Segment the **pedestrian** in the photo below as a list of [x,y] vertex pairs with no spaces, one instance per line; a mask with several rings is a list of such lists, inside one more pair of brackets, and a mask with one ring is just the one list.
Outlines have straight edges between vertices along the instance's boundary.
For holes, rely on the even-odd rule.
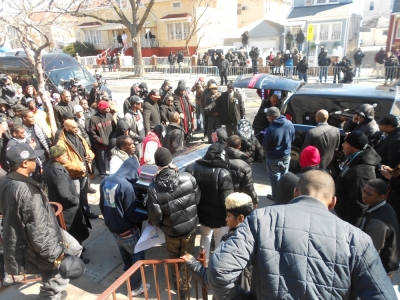
[[399,248],[400,244],[398,222],[395,211],[385,200],[388,189],[387,184],[381,179],[373,179],[366,182],[366,183],[363,189],[362,200],[368,207],[367,211],[364,214],[361,223],[360,228],[371,237],[373,244],[380,256],[383,267],[390,278],[392,278],[394,272],[399,269]]
[[271,200],[277,200],[277,183],[282,175],[288,172],[290,160],[291,145],[295,137],[295,132],[293,124],[284,117],[286,116],[280,115],[279,109],[275,107],[270,107],[267,112],[267,117],[271,125],[266,129],[263,142],[263,146],[266,156],[266,163],[268,174],[271,184],[272,194],[268,194],[267,198]]
[[249,52],[249,56],[251,60],[252,64],[253,72],[253,74],[258,74],[258,65],[259,55],[259,51],[258,47],[252,47],[251,51]]
[[290,51],[292,47],[293,37],[293,35],[289,32],[291,31],[288,31],[285,36],[286,50],[289,50]]
[[138,159],[140,160],[142,156],[142,142],[145,138],[144,119],[141,111],[143,100],[138,96],[132,96],[129,98],[130,106],[130,111],[126,112],[124,118],[127,123],[130,127],[129,134],[133,141],[135,146],[135,152]]
[[400,230],[400,208],[398,198],[400,191],[400,165],[399,165],[394,168],[390,168],[392,167],[382,165],[380,171],[381,177],[388,181],[388,192],[386,196],[387,203],[391,205],[395,211],[399,223],[398,226]]
[[[161,228],[165,235],[167,252],[170,259],[176,259],[187,253],[193,254],[195,244],[196,230],[199,220],[197,213],[197,205],[200,203],[201,193],[194,177],[190,174],[186,172],[180,172],[172,163],[172,159],[171,154],[167,148],[160,147],[155,154],[155,160],[158,170],[148,188],[147,212],[151,225]],[[177,291],[177,278],[179,282],[180,299],[187,299],[187,290],[190,286],[191,276],[186,277],[182,264],[178,264],[178,274],[176,274],[175,266],[171,265],[171,282]]]
[[320,165],[321,169],[329,169],[334,157],[335,153],[339,148],[340,144],[340,133],[339,129],[335,127],[328,124],[329,114],[326,110],[320,110],[316,113],[315,118],[316,122],[318,125],[307,132],[303,143],[302,150],[309,146],[313,146],[317,148],[321,156],[321,161]]
[[[176,112],[175,106],[173,105],[174,99],[175,98],[171,95],[168,95],[165,100],[165,101],[160,107],[160,109],[161,123],[167,126],[169,125],[169,114],[172,113]],[[180,122],[180,116],[179,118],[179,124]],[[196,112],[197,114],[197,109]]]
[[312,146],[308,146],[303,149],[303,150],[300,155],[299,159],[300,171],[301,172],[296,175],[299,177],[304,173],[310,170],[319,170],[326,171],[320,167],[321,157],[319,151],[316,147]]
[[369,104],[363,104],[355,110],[355,113],[352,119],[346,121],[343,127],[344,132],[361,131],[367,136],[368,140],[368,144],[372,146],[376,143],[379,137],[378,130],[379,132],[379,128],[374,118],[374,113],[375,111],[373,106]]
[[110,166],[110,175],[112,175],[116,173],[123,163],[123,162],[131,157],[136,157],[136,159],[138,159],[135,155],[135,145],[132,139],[129,135],[120,135],[116,140],[116,146],[110,150],[111,155]]
[[145,138],[142,143],[142,156],[140,160],[139,159],[140,165],[149,164],[153,164],[155,163],[154,158],[154,154],[158,148],[162,147],[162,143],[164,138],[166,134],[166,129],[165,125],[161,124],[157,124],[154,128]]
[[214,79],[210,79],[207,83],[201,96],[201,104],[203,108],[201,111],[202,112],[203,124],[204,131],[203,136],[203,141],[208,135],[208,115],[206,110],[205,109],[206,105],[207,106],[206,102],[206,98],[210,93],[211,90],[209,88],[211,84],[217,84],[215,80]]
[[145,132],[146,136],[153,130],[155,126],[161,123],[160,116],[160,109],[158,103],[159,102],[161,98],[158,90],[156,89],[152,89],[144,101],[143,108],[143,120]]
[[294,192],[293,192],[296,187],[299,180],[298,176],[291,172],[287,172],[286,174],[282,175],[278,183],[277,188],[278,192],[277,194],[277,198],[276,202],[271,205],[285,205],[290,203],[290,201],[294,199]]
[[250,32],[246,31],[241,35],[242,41],[242,48],[247,49],[249,37],[250,37],[249,34],[249,33]]
[[259,141],[254,135],[251,124],[248,120],[243,119],[238,122],[237,129],[237,134],[241,140],[241,151],[245,153],[249,158],[247,162],[251,168],[254,162],[261,162],[264,158],[264,151]]
[[394,78],[396,78],[396,73],[399,63],[395,55],[394,54],[390,54],[392,55],[385,61],[385,83],[383,84],[387,85],[388,83],[389,78],[391,84]]
[[163,147],[169,150],[171,154],[185,149],[185,133],[181,126],[180,125],[180,117],[178,112],[172,112],[170,113],[169,114],[169,123],[166,129],[166,134],[162,142]]
[[14,105],[13,109],[14,113],[14,117],[11,118],[13,125],[22,125],[22,112],[26,110],[26,107],[19,103],[18,103]]
[[62,162],[63,167],[67,170],[71,178],[82,205],[88,218],[97,219],[98,215],[91,212],[88,200],[88,185],[89,187],[88,176],[90,171],[92,166],[92,161],[94,158],[94,154],[91,150],[85,139],[78,135],[78,127],[76,122],[72,120],[66,120],[64,123],[64,127],[60,134],[57,144],[58,145],[66,149],[67,160]]
[[118,137],[123,135],[127,136],[131,136],[130,131],[130,127],[127,122],[123,119],[119,119],[117,123],[115,132],[110,140],[109,147],[110,150],[114,148],[116,145],[116,141]]
[[227,74],[229,70],[229,61],[224,57],[226,56],[222,55],[218,62],[218,67],[219,73],[221,80],[220,86],[221,84],[222,86],[225,78],[225,84],[228,85]]
[[[139,180],[139,163],[135,157],[131,157],[125,161],[115,174],[107,177],[100,183],[100,199],[99,206],[104,217],[105,224],[113,235],[119,249],[124,267],[125,272],[138,261],[145,259],[145,251],[140,251],[135,254],[135,247],[141,235],[141,222],[145,220],[146,216],[136,211],[138,204],[135,194],[134,184]],[[144,293],[144,289],[149,290],[151,284],[142,285],[141,272],[134,272],[130,277],[130,287],[132,291],[132,296],[135,297]]]
[[[277,205],[258,209],[249,215],[230,238],[215,250],[209,261],[207,273],[210,289],[216,299],[242,299],[247,296],[256,299],[278,299],[285,295],[291,299],[357,299],[396,299],[395,291],[368,236],[347,223],[342,221],[329,211],[335,204],[335,186],[330,174],[315,170],[302,174],[295,191],[295,197],[289,205]],[[238,287],[239,283],[237,279],[247,265],[253,265],[250,296]],[[306,284],[307,278],[313,278],[312,283]],[[326,246],[331,243],[335,249]]]
[[304,34],[301,29],[300,29],[296,36],[296,37],[295,41],[296,39],[297,46],[300,52],[302,52],[303,48],[304,41],[305,37]]
[[361,70],[361,66],[363,61],[365,57],[365,53],[362,50],[360,46],[357,50],[357,51],[353,56],[355,62],[355,66],[356,68],[355,72],[356,74],[358,69],[358,77],[360,77]]
[[176,56],[174,55],[172,51],[170,51],[170,54],[168,56],[168,62],[170,66],[170,73],[174,73],[175,71]]
[[[55,145],[50,148],[50,161],[43,170],[43,180],[47,187],[48,197],[53,201],[62,205],[63,210],[62,210],[67,232],[78,241],[80,245],[89,237],[89,232],[88,228],[92,228],[89,219],[85,217],[83,207],[79,200],[79,196],[67,170],[62,166],[68,162],[67,150],[59,145]],[[81,260],[86,264],[90,263],[90,258],[83,258],[81,253]]]
[[375,61],[377,78],[383,78],[384,67],[385,63],[388,58],[388,55],[384,47],[381,47],[380,51],[375,55],[374,60]]
[[363,215],[367,207],[362,201],[362,189],[367,181],[376,178],[375,173],[375,169],[379,164],[381,159],[372,147],[368,145],[368,140],[366,135],[359,131],[353,131],[347,135],[343,144],[343,152],[346,158],[344,162],[340,164],[341,170],[336,179],[336,192],[337,202],[334,210],[341,219],[355,226],[359,227]]
[[299,80],[304,80],[307,84],[308,78],[308,72],[309,68],[306,55],[300,61],[297,66],[297,68]]
[[96,150],[96,158],[98,162],[99,172],[102,180],[109,175],[108,154],[109,143],[112,136],[115,130],[116,126],[115,122],[112,116],[109,112],[109,106],[108,102],[102,100],[98,104],[98,111],[90,120],[90,135],[92,143]]
[[128,40],[127,40],[128,38],[126,33],[125,32],[124,30],[122,33],[121,39],[122,37],[123,49],[125,49],[125,51],[128,47]]
[[193,164],[186,167],[186,172],[190,173],[196,180],[201,192],[201,200],[197,207],[200,225],[200,232],[201,234],[200,245],[204,246],[206,253],[206,261],[209,257],[211,238],[214,232],[215,248],[219,246],[221,239],[228,231],[225,221],[226,215],[225,199],[233,192],[233,185],[229,167],[229,160],[227,157],[222,145],[218,143],[213,143],[208,149],[204,157],[198,160]]
[[63,117],[62,119],[63,114],[67,112],[71,112],[72,114],[74,106],[79,104],[79,101],[71,100],[71,93],[67,90],[63,90],[61,94],[61,100],[58,104],[58,105],[54,107],[54,115],[57,127],[58,128],[62,128],[63,122]]
[[327,82],[328,68],[331,64],[331,58],[328,54],[328,50],[324,50],[324,52],[318,59],[318,65],[320,68],[319,81],[321,84],[324,76],[325,79],[325,83]]
[[[86,126],[86,121],[85,117],[83,113],[83,107],[81,105],[77,105],[73,107],[73,112],[75,116],[75,121],[83,128],[87,127]],[[85,132],[87,131],[85,130],[84,130]]]
[[340,83],[341,79],[341,75],[343,64],[338,55],[332,63],[333,72],[334,80],[333,78],[333,83]]
[[161,99],[161,103],[164,104],[167,96],[169,96],[173,95],[172,89],[173,89],[169,80],[164,80],[164,81],[159,91],[159,92]]
[[120,32],[118,32],[117,39],[118,47],[122,47],[123,43],[122,36]]
[[205,85],[204,81],[203,81],[198,80],[194,85],[191,90],[195,94],[196,114],[196,130],[194,131],[200,131],[202,126],[203,117],[204,113],[204,108],[202,105],[201,100],[203,91],[206,86]]
[[210,92],[208,94],[205,99],[205,110],[207,114],[207,127],[208,143],[212,144],[212,139],[211,135],[216,129],[220,128],[219,117],[219,113],[216,108],[216,99],[220,96],[217,85],[212,83],[209,87]]
[[230,82],[227,86],[227,91],[222,93],[215,101],[216,105],[216,109],[219,113],[219,125],[225,125],[228,136],[235,134],[237,129],[237,125],[240,120],[245,118],[245,112],[244,103],[240,92],[234,90],[233,82]]
[[274,72],[276,74],[281,74],[281,67],[283,63],[283,60],[280,52],[278,52],[276,57],[274,59],[274,67],[275,65]]
[[244,193],[251,197],[252,202],[255,208],[257,208],[259,201],[257,194],[254,188],[253,174],[250,165],[245,161],[249,158],[244,152],[240,151],[241,143],[239,136],[233,135],[228,138],[227,146],[224,149],[229,159],[229,165],[231,172],[232,179],[234,190],[234,192],[239,192]]
[[177,55],[176,61],[178,64],[179,69],[179,73],[181,73],[183,69],[184,57],[183,53],[181,52],[183,51],[179,51]]
[[[226,223],[229,229],[228,233],[221,238],[224,243],[229,238],[234,235],[240,224],[242,224],[247,216],[253,211],[253,205],[250,197],[243,193],[236,192],[231,194],[226,198],[225,203],[227,214],[226,219]],[[209,286],[207,272],[207,267],[204,266],[191,255],[187,253],[181,257],[187,264],[189,274],[193,275],[196,280],[209,289]],[[251,275],[252,266],[247,266],[239,276],[238,279],[239,285],[245,292],[250,292],[251,279],[252,273]]]
[[180,115],[181,125],[185,133],[185,139],[190,134],[193,129],[193,120],[192,116],[194,105],[192,104],[186,90],[186,86],[183,84],[179,84],[177,88],[175,89],[174,94],[174,100],[173,104],[176,110]]
[[291,78],[293,74],[293,69],[294,61],[293,56],[289,50],[286,50],[285,54],[283,57],[284,68],[284,72],[286,77],[290,77]]
[[[2,213],[3,233],[2,237],[6,271],[11,275],[29,274],[41,274],[42,284],[39,289],[38,299],[66,299],[67,294],[65,290],[69,281],[64,270],[74,268],[74,274],[77,263],[79,274],[76,278],[83,274],[85,268],[83,262],[67,256],[81,256],[82,246],[67,232],[61,229],[47,197],[43,185],[33,180],[28,176],[36,170],[36,159],[44,154],[44,150],[35,150],[28,144],[22,143],[9,148],[6,154],[6,159],[10,165],[10,172],[1,179],[0,188],[0,209]],[[73,264],[66,266],[72,260]]]
[[[48,114],[42,110],[38,109],[33,98],[26,98],[25,101],[26,105],[26,109],[31,110],[34,116],[35,122],[35,123],[40,126],[40,127],[46,136],[49,140],[52,136],[51,131]],[[2,100],[3,99],[0,99],[0,104]]]
[[301,54],[300,54],[298,49],[295,46],[293,49],[293,55],[292,55],[293,57],[294,75],[297,75],[297,71],[299,62],[301,61]]

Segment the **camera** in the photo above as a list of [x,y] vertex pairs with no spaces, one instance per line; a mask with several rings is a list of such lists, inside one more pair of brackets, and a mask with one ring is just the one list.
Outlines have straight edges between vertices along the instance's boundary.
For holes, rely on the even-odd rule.
[[9,77],[5,76],[1,78],[0,83],[0,87],[1,87],[5,86],[8,79],[8,78]]
[[69,90],[71,90],[73,86],[76,86],[78,95],[85,97],[85,90],[81,84],[79,83],[79,79],[77,78],[72,78],[68,80],[60,80],[60,84],[62,85],[64,89]]

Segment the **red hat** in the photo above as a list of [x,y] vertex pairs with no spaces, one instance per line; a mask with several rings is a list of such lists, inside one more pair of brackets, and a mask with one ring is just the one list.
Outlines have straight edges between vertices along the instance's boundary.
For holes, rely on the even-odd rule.
[[204,83],[204,78],[205,77],[201,76],[197,79],[199,79],[199,81],[203,81]]
[[99,102],[97,106],[98,108],[98,109],[102,110],[103,109],[109,108],[109,103],[107,101],[103,101],[103,100]]
[[312,166],[319,165],[321,160],[319,151],[316,147],[312,146],[308,146],[301,152],[300,157],[300,164],[301,168],[309,167]]

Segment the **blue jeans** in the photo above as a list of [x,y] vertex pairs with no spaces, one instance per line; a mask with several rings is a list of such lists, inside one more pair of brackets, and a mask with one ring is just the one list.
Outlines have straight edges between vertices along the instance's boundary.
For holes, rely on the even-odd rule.
[[308,79],[308,74],[306,73],[298,72],[299,81],[300,80],[305,80],[303,81],[307,83]]
[[322,81],[322,77],[325,77],[325,82],[327,82],[327,73],[328,67],[321,67],[320,69],[320,73],[319,78],[321,83]]
[[277,185],[280,178],[280,177],[288,172],[290,160],[290,155],[279,159],[269,159],[267,155],[266,163],[269,176],[271,184],[272,194],[273,199],[277,200]]
[[[116,242],[119,248],[120,253],[124,264],[124,271],[128,270],[130,267],[140,260],[144,260],[145,256],[145,252],[143,251],[139,252],[135,254],[134,249],[140,237],[140,229],[136,228],[131,230],[131,235],[125,237],[121,237],[116,234],[113,234]],[[141,276],[140,269],[130,276],[130,281],[131,289],[134,290],[141,286]]]
[[105,149],[96,148],[96,157],[98,161],[99,173],[103,176],[107,176],[109,173],[109,164],[108,151],[109,150]]

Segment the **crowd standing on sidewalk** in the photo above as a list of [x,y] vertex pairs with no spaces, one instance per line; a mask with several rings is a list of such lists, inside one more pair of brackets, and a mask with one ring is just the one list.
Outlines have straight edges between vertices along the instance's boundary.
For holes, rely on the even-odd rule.
[[[143,221],[160,228],[165,235],[169,259],[182,257],[190,269],[187,278],[181,263],[177,271],[171,270],[171,280],[176,290],[178,278],[181,299],[188,298],[186,280],[194,277],[210,289],[216,299],[279,298],[288,295],[294,299],[334,298],[339,299],[396,299],[390,278],[399,267],[399,223],[400,209],[397,203],[400,173],[400,133],[398,117],[388,114],[375,122],[373,105],[364,104],[357,109],[353,118],[344,124],[346,135],[341,148],[339,129],[326,123],[330,114],[321,108],[316,114],[316,127],[307,133],[300,155],[301,174],[289,173],[292,145],[295,138],[294,126],[280,111],[282,95],[258,89],[262,103],[252,125],[246,117],[243,93],[226,81],[226,90],[220,94],[217,82],[200,77],[191,85],[181,79],[175,89],[167,79],[160,88],[148,89],[147,83],[133,84],[119,118],[116,103],[105,93],[94,94],[91,105],[74,88],[62,92],[54,107],[58,130],[53,139],[35,118],[38,108],[30,98],[35,90],[29,88],[21,102],[12,93],[12,82],[9,78],[0,119],[2,177],[0,181],[0,207],[3,229],[3,252],[0,256],[0,276],[3,283],[8,283],[8,275],[17,275],[24,271],[42,275],[43,283],[38,299],[65,299],[68,280],[79,277],[90,259],[82,256],[82,242],[90,236],[91,220],[99,217],[90,210],[88,200],[95,167],[101,179],[99,204],[106,226],[113,235],[126,271],[138,260],[145,259],[145,251],[135,252],[135,247],[141,235]],[[173,158],[185,151],[195,132],[203,133],[202,142],[210,144],[205,155],[180,172],[173,163]],[[278,204],[265,208],[258,208],[259,198],[255,190],[252,172],[254,163],[261,163],[265,159],[265,176],[271,184],[273,192],[266,197]],[[144,165],[157,165],[157,171],[147,191],[147,215],[141,211],[135,186]],[[299,65],[298,75],[307,80],[307,59],[288,49],[281,63],[290,66]],[[193,258],[196,227],[200,224],[201,244],[205,248],[208,267],[200,266]],[[137,296],[151,288],[149,283],[143,286],[140,271],[130,277],[132,295]],[[62,204],[65,219],[66,231],[61,229],[51,209],[49,200]],[[326,52],[322,49],[320,60],[324,69],[331,63]],[[229,68],[229,60],[221,56],[220,70]],[[286,37],[288,48],[293,39],[290,35]],[[356,66],[364,57],[359,53]],[[339,164],[340,170],[334,169],[334,161]],[[324,70],[320,75],[322,80],[327,77]],[[216,248],[212,254],[212,238]],[[245,33],[242,44],[247,45]]]

